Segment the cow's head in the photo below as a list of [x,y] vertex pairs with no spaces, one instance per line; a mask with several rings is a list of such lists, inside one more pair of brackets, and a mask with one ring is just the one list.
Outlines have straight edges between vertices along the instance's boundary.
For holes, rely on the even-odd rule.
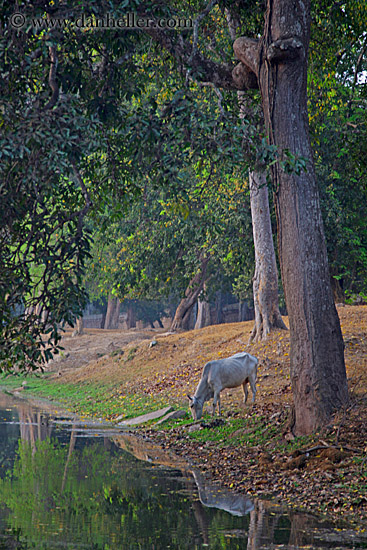
[[203,403],[200,402],[196,397],[192,397],[188,395],[190,409],[192,416],[194,420],[198,420],[202,417],[203,409]]

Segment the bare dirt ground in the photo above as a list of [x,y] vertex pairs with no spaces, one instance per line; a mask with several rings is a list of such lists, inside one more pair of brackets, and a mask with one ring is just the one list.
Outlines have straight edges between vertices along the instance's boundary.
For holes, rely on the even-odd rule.
[[48,372],[56,372],[64,374],[70,370],[75,373],[75,369],[92,363],[103,356],[110,355],[117,350],[125,349],[128,345],[134,346],[145,340],[151,340],[159,333],[159,329],[132,329],[128,331],[115,330],[85,329],[82,336],[72,336],[74,330],[70,329],[64,333],[62,340],[62,347],[65,349],[49,363],[47,369]]
[[[88,328],[83,336],[71,338],[71,332],[63,338],[64,353],[49,366],[59,382],[80,383],[85,381],[110,382],[120,391],[158,396],[187,408],[187,393],[194,393],[204,364],[209,360],[230,355],[245,350],[259,358],[258,389],[256,404],[252,407],[240,407],[242,396],[240,389],[222,391],[222,407],[225,417],[242,416],[250,421],[252,414],[261,415],[275,435],[264,444],[249,448],[230,444],[224,448],[212,441],[199,445],[180,429],[146,431],[150,438],[186,458],[190,458],[210,477],[235,490],[255,495],[276,497],[279,501],[331,516],[336,519],[345,518],[367,526],[367,306],[338,306],[345,344],[345,359],[351,399],[349,407],[339,412],[331,424],[295,450],[287,446],[285,424],[292,402],[289,372],[289,332],[281,331],[272,334],[268,341],[247,346],[253,322],[211,326],[200,330],[172,334],[159,330],[104,331]],[[284,438],[284,450],[279,451],[279,442]]]

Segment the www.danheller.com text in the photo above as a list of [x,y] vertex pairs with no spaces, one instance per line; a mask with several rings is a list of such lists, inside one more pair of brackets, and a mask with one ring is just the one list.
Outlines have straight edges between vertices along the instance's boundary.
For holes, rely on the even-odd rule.
[[37,18],[28,18],[20,12],[15,12],[10,19],[10,23],[13,28],[21,29],[30,25],[34,28],[39,29],[46,29],[75,27],[81,29],[93,29],[97,30],[110,29],[118,29],[131,30],[152,28],[165,29],[189,29],[193,27],[193,21],[189,18],[178,17],[166,18],[160,17],[156,18],[145,16],[141,16],[134,12],[127,13],[120,17],[115,17],[108,13],[101,17],[93,16],[89,16],[82,14],[74,19],[59,18],[55,17]]

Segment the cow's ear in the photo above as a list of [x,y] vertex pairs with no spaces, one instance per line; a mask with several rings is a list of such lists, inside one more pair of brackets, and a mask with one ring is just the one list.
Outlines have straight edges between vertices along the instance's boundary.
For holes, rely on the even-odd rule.
[[193,398],[189,395],[187,394],[188,399],[191,401],[193,401]]

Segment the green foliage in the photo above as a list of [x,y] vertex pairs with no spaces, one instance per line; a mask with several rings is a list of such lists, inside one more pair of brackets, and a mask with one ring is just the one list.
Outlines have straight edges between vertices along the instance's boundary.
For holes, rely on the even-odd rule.
[[134,161],[142,170],[140,181],[141,195],[136,197],[122,217],[110,224],[109,213],[101,217],[103,231],[97,233],[89,273],[90,285],[94,290],[94,295],[106,293],[111,289],[120,298],[156,298],[167,295],[174,289],[182,294],[198,269],[202,258],[211,256],[212,272],[223,271],[229,273],[233,267],[244,270],[243,252],[252,254],[248,192],[245,181],[249,161],[241,147],[242,139],[256,130],[245,121],[240,121],[237,112],[233,111],[230,100],[222,105],[227,107],[222,113],[211,93],[204,93],[194,84],[185,90],[172,91],[165,83],[159,90],[156,86],[149,87],[147,95],[132,103],[129,125],[129,141],[149,144],[135,151]]
[[[78,187],[73,166],[77,146],[84,150],[84,154],[91,154],[93,147],[92,135],[96,132],[96,121],[85,119],[74,101],[61,104],[58,113],[40,111],[26,92],[30,81],[35,76],[30,68],[19,85],[13,86],[10,76],[2,80],[2,98],[3,106],[1,116],[2,136],[0,140],[1,158],[0,170],[2,183],[0,188],[1,220],[0,242],[1,266],[0,306],[0,369],[32,369],[48,360],[58,343],[57,325],[64,322],[71,323],[83,307],[86,297],[81,285],[81,278],[89,250],[90,235],[81,228],[86,213],[82,190]],[[19,44],[16,40],[9,42],[4,32],[2,59],[4,73]],[[11,72],[12,78],[17,71],[16,65]],[[46,340],[42,337],[42,333],[48,334]]]
[[363,39],[367,22],[367,8],[365,3],[351,0],[343,7],[320,2],[315,6],[314,21],[314,41],[312,45],[309,78],[309,105],[312,136],[315,153],[316,168],[321,194],[321,198],[331,274],[347,294],[353,292],[366,292],[367,270],[367,231],[365,222],[367,215],[367,161],[366,87],[363,81],[363,71],[367,69],[366,50]]
[[[124,193],[131,193],[132,183],[126,184],[126,170],[110,158],[113,154],[115,131],[110,127],[115,103],[125,93],[114,73],[107,91],[103,92],[102,73],[91,70],[91,59],[95,69],[101,63],[100,38],[90,33],[83,34],[67,27],[63,32],[38,30],[27,27],[18,32],[9,25],[10,14],[20,9],[17,3],[1,4],[0,61],[1,68],[0,141],[0,221],[0,370],[33,370],[45,364],[59,348],[59,327],[67,323],[72,325],[87,303],[82,280],[92,238],[84,219],[93,210],[98,211],[108,190],[109,201],[118,193],[122,205]],[[58,7],[23,6],[27,18],[45,16],[44,9],[55,13]],[[117,57],[135,40],[133,36],[112,47],[111,36],[104,36]],[[52,63],[56,72],[52,77]]]

